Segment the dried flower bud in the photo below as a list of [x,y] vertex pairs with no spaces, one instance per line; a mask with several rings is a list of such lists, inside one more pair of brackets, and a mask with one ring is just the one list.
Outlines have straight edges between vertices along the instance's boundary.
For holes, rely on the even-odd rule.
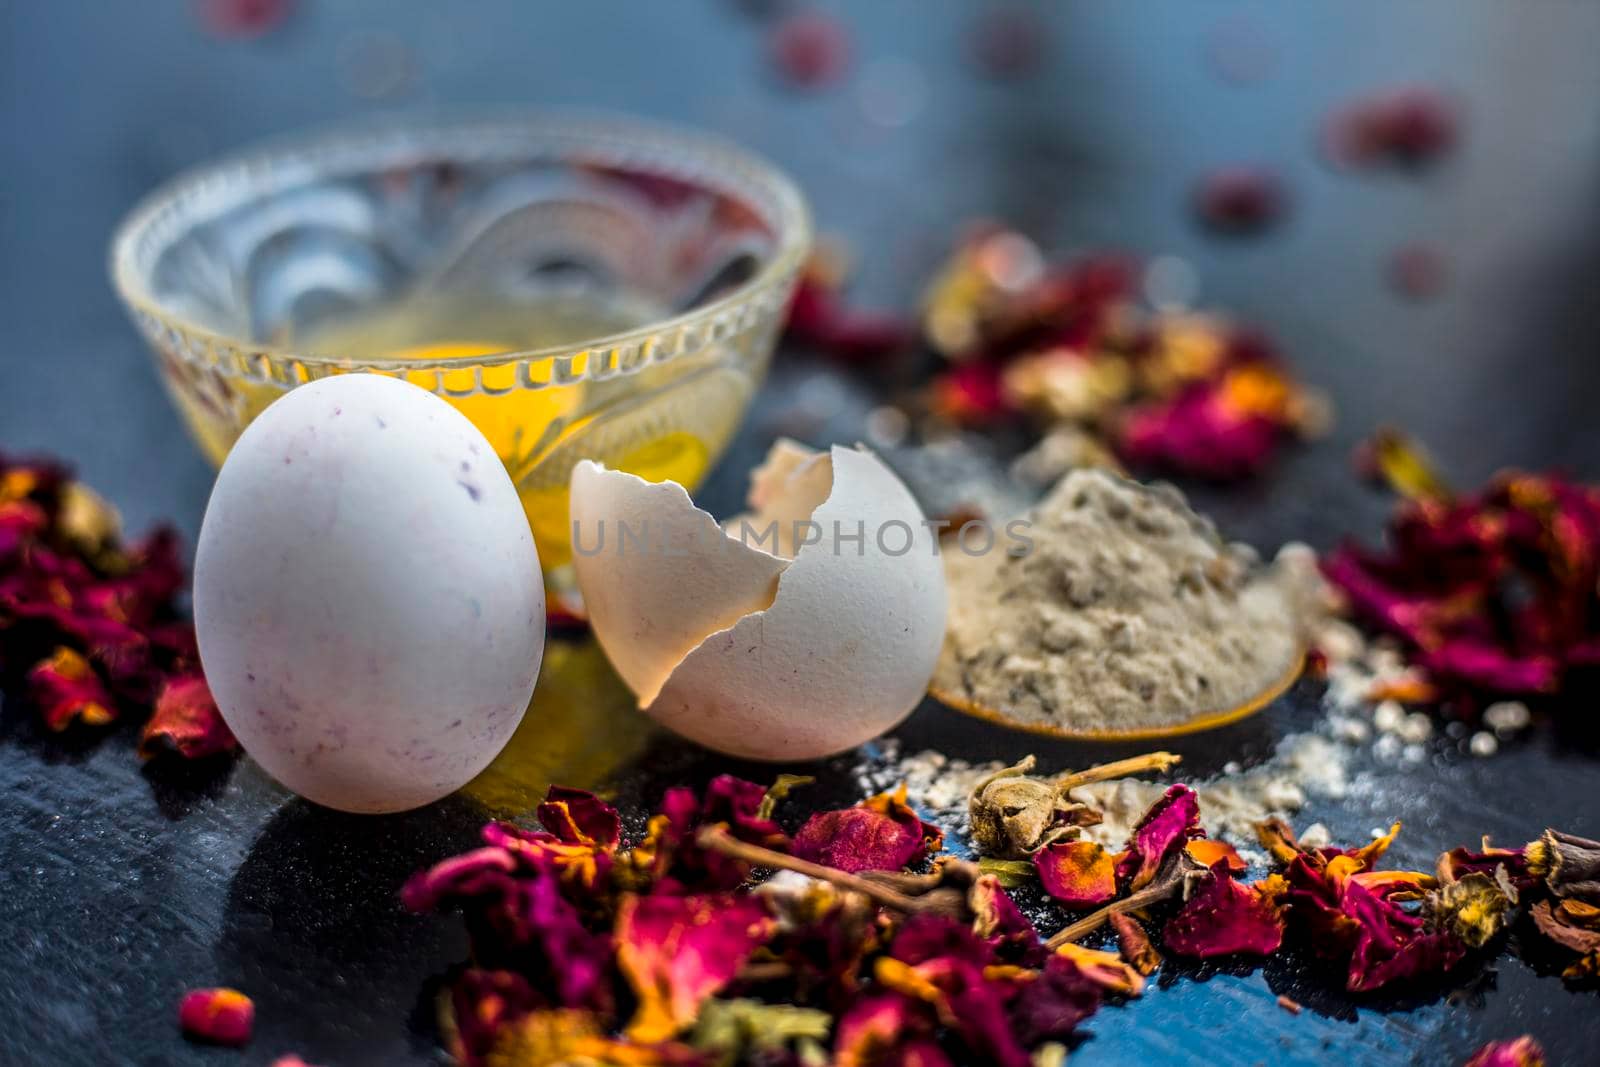
[[1048,780],[1027,776],[1037,762],[1031,755],[1015,765],[1000,771],[978,783],[969,799],[969,813],[973,838],[983,855],[1009,859],[1019,859],[1031,855],[1047,845],[1072,839],[1077,836],[1079,826],[1095,821],[1086,805],[1069,800],[1058,785]]
[[1436,923],[1448,929],[1470,948],[1482,948],[1503,928],[1517,900],[1517,892],[1506,876],[1503,867],[1496,870],[1497,878],[1481,872],[1472,872],[1456,881],[1444,884],[1426,896],[1426,908]]
[[1527,846],[1526,853],[1530,873],[1545,880],[1551,891],[1558,897],[1577,897],[1592,902],[1600,902],[1600,843],[1548,828],[1541,837]]

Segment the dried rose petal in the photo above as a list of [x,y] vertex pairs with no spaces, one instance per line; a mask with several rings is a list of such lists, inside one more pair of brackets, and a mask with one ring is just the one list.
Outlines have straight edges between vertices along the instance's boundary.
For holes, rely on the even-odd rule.
[[1423,919],[1402,910],[1393,899],[1396,882],[1384,876],[1406,872],[1375,872],[1353,876],[1346,881],[1340,905],[1341,911],[1361,928],[1352,953],[1346,986],[1353,993],[1377,989],[1393,981],[1435,975],[1450,969],[1466,955],[1466,945],[1448,931],[1427,929]]
[[723,894],[685,897],[640,897],[629,894],[620,903],[615,928],[617,963],[638,998],[638,1008],[627,1028],[629,1039],[648,1043],[668,1040],[695,1019],[700,1004],[730,982],[750,955],[770,938],[776,929],[760,897]]
[[1225,859],[1220,859],[1210,868],[1211,876],[1167,923],[1163,931],[1163,942],[1170,951],[1181,955],[1200,958],[1243,953],[1265,955],[1276,951],[1283,939],[1284,925],[1278,899],[1286,888],[1280,878],[1260,887],[1235,882]]
[[802,277],[793,298],[785,328],[787,337],[844,359],[854,361],[873,360],[907,348],[915,338],[914,327],[891,313],[864,311],[846,306],[838,291],[819,278],[808,274]]
[[1132,966],[1115,954],[1086,948],[1071,942],[1059,946],[1052,958],[1066,959],[1085,977],[1099,986],[1104,992],[1126,996],[1139,996],[1143,991],[1144,979]]
[[963,960],[981,969],[994,961],[995,950],[993,945],[977,936],[969,927],[946,916],[932,915],[914,915],[906,920],[897,932],[890,946],[890,955],[912,966],[937,958],[952,957]]
[[1169,787],[1136,824],[1126,850],[1117,861],[1116,873],[1126,892],[1136,891],[1151,882],[1169,853],[1200,834],[1198,799],[1194,791],[1181,783]]
[[1595,909],[1595,915],[1575,916],[1570,907],[1573,902],[1563,902],[1559,907],[1547,900],[1537,902],[1529,911],[1538,931],[1555,944],[1581,954],[1600,951],[1600,909]]
[[1287,195],[1281,178],[1275,172],[1259,167],[1238,166],[1220,169],[1205,176],[1198,184],[1195,193],[1195,209],[1202,221],[1215,230],[1234,233],[1257,232],[1277,221],[1282,215],[1287,203]]
[[1079,840],[1049,845],[1034,854],[1033,861],[1038,872],[1041,885],[1049,895],[1069,909],[1087,909],[1106,903],[1117,895],[1117,865],[1112,855],[1098,843]]
[[244,39],[262,36],[281,25],[293,8],[293,0],[201,0],[200,15],[207,29],[219,36]]
[[1226,842],[1208,838],[1197,838],[1188,841],[1185,846],[1189,856],[1202,866],[1209,869],[1219,861],[1225,862],[1229,873],[1242,873],[1247,866],[1234,847]]
[[991,980],[982,968],[961,956],[936,956],[913,965],[891,956],[877,959],[874,972],[878,984],[909,998],[920,1000],[932,1006],[940,1022],[953,1030],[981,1062],[1007,1067],[1028,1067],[1029,1059],[1004,1012],[1009,990],[999,981]]
[[1459,135],[1459,118],[1453,105],[1439,91],[1423,86],[1409,86],[1380,93],[1345,106],[1331,117],[1324,130],[1324,148],[1329,161],[1340,167],[1358,168],[1382,164],[1420,166],[1429,163],[1453,149]]
[[722,824],[737,840],[786,853],[792,845],[788,837],[772,820],[761,815],[767,790],[764,786],[728,775],[719,775],[708,784],[703,798],[691,787],[669,788],[662,798],[659,813],[651,819],[643,843],[618,858],[629,884],[641,889],[653,883],[659,888],[732,889],[743,883],[750,874],[750,865],[719,853],[699,849],[694,836],[702,826]]
[[99,676],[81,655],[67,647],[58,647],[47,659],[34,666],[27,675],[31,699],[38,706],[47,726],[53,731],[61,731],[77,721],[92,726],[104,725],[116,719],[116,707]]
[[844,26],[837,19],[822,12],[806,11],[788,17],[774,27],[769,38],[769,53],[774,68],[790,85],[805,89],[817,89],[837,80],[842,76],[850,61],[850,41]]
[[930,407],[938,414],[954,422],[971,425],[990,423],[1014,413],[1014,409],[1003,386],[1002,367],[984,360],[961,364],[935,378],[931,386]]
[[974,879],[967,895],[967,905],[973,916],[972,924],[973,932],[993,945],[1001,958],[1030,966],[1037,965],[1043,951],[1041,939],[1032,923],[1017,906],[994,875],[983,874]]
[[1017,1036],[1024,1046],[1031,1048],[1046,1040],[1061,1040],[1071,1037],[1078,1025],[1098,1010],[1103,998],[1104,984],[1088,976],[1070,956],[1058,954],[1050,957],[1037,977],[1023,984],[1008,1013]]
[[537,818],[548,831],[567,843],[596,846],[609,851],[615,849],[620,841],[621,829],[620,817],[616,809],[588,791],[552,784],[536,812]]
[[192,674],[168,679],[157,698],[153,711],[142,732],[139,747],[140,756],[147,759],[165,751],[172,751],[190,760],[237,750],[238,742],[224,722],[203,676]]
[[1524,1035],[1514,1039],[1490,1042],[1480,1047],[1464,1065],[1464,1067],[1544,1067],[1546,1062],[1543,1047],[1530,1035]]
[[935,826],[923,823],[907,803],[904,784],[895,794],[880,794],[852,808],[820,813],[811,816],[794,838],[794,855],[851,873],[870,870],[900,870],[921,860],[942,842],[942,832]]
[[527,980],[515,972],[472,967],[464,971],[451,987],[448,1005],[444,1010],[446,1035],[453,1056],[459,1063],[477,1065],[493,1049],[508,1025],[541,1005],[542,1001]]
[[1162,959],[1151,943],[1142,925],[1131,916],[1123,912],[1115,912],[1109,916],[1108,921],[1116,934],[1122,957],[1141,975],[1147,977],[1160,967]]
[[833,1059],[834,1067],[879,1067],[890,1064],[900,1067],[950,1067],[950,1062],[930,1037],[933,1028],[926,1005],[891,991],[882,991],[854,998],[840,1016],[835,1029]]
[[1507,849],[1491,847],[1486,837],[1480,850],[1474,851],[1460,846],[1440,855],[1436,871],[1437,876],[1442,883],[1455,882],[1474,872],[1499,877],[1497,872],[1504,871],[1508,882],[1520,891],[1530,888],[1539,880],[1530,871],[1525,848]]
[[253,1003],[247,996],[235,989],[220,987],[191,990],[181,999],[178,1010],[179,1024],[190,1039],[216,1044],[238,1047],[248,1043],[252,1035],[255,1011]]
[[1227,372],[1217,379],[1192,383],[1171,399],[1135,407],[1122,419],[1117,444],[1119,453],[1129,465],[1170,470],[1216,481],[1226,481],[1251,476],[1264,468],[1282,443],[1293,435],[1295,424],[1291,409],[1292,386],[1276,372],[1255,368]]

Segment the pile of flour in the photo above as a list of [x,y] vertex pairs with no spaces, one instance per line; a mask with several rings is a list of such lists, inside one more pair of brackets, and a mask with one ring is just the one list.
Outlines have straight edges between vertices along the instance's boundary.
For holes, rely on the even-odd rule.
[[981,556],[946,550],[950,605],[946,642],[931,686],[940,697],[998,712],[1013,722],[1087,733],[1168,728],[1251,701],[1294,669],[1301,654],[1298,573],[1290,567],[1261,567],[1248,547],[1224,544],[1209,521],[1190,509],[1177,489],[1129,482],[1100,469],[1069,473],[1027,516],[1032,549],[1025,555],[1011,555],[1003,543]]

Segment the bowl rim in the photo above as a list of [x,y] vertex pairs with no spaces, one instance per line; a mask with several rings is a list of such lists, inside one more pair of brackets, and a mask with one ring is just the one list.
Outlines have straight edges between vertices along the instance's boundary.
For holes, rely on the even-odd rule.
[[[307,371],[358,368],[392,373],[496,367],[639,345],[716,320],[774,289],[783,289],[797,274],[810,250],[813,234],[809,208],[795,180],[765,158],[714,132],[611,112],[574,109],[478,108],[413,111],[330,123],[266,139],[177,173],[138,200],[114,229],[108,252],[108,269],[114,289],[129,309],[195,341],[249,353],[252,358],[301,364]],[[629,329],[561,345],[439,358],[351,358],[304,351],[218,332],[171,309],[152,293],[135,259],[138,244],[174,214],[192,212],[185,202],[202,201],[206,218],[249,202],[270,188],[329,168],[353,170],[416,156],[449,157],[471,138],[484,136],[567,139],[575,145],[608,146],[623,154],[654,148],[695,161],[701,173],[691,180],[748,201],[755,191],[772,204],[776,249],[751,278],[706,304]]]

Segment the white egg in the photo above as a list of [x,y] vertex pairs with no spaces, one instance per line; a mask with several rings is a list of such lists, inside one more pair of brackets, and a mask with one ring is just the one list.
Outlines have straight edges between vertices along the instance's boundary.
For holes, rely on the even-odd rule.
[[486,766],[508,741],[528,705],[543,652],[545,627],[543,580],[526,516],[506,471],[482,434],[450,404],[413,385],[377,375],[349,374],[303,385],[276,401],[245,430],[221,467],[204,519],[196,555],[193,603],[202,665],[223,717],[256,762],[283,785],[314,802],[351,812],[392,812],[427,804],[462,786]]
[[905,485],[870,452],[837,447],[821,454],[781,441],[752,479],[749,503],[755,513],[721,527],[675,483],[653,484],[587,461],[576,466],[571,487],[576,572],[595,635],[645,711],[658,721],[704,746],[741,758],[780,761],[818,758],[850,749],[894,727],[922,700],[942,643],[946,608],[945,579],[933,533]]

